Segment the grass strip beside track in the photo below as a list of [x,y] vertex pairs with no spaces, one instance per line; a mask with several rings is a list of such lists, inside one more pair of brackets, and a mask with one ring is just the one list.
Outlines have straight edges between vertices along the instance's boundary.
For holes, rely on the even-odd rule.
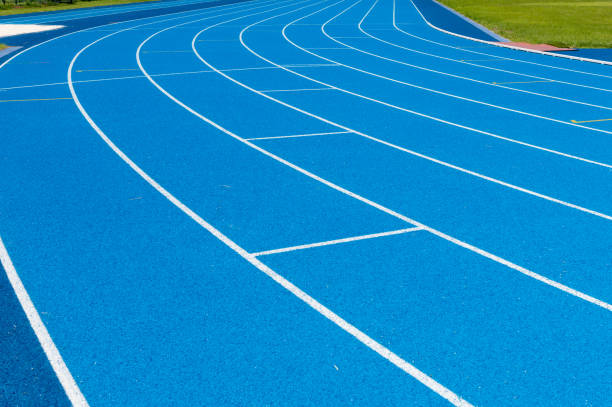
[[546,43],[561,47],[588,48],[612,48],[612,0],[595,1],[581,0],[465,0],[439,0],[439,1],[497,33],[513,41],[536,43]]
[[0,43],[0,50],[2,50],[8,47],[7,45]]
[[20,3],[16,5],[13,3],[0,4],[0,16],[5,15],[12,15],[29,13],[55,11],[75,9],[117,5],[135,3],[157,1],[159,0],[101,0],[81,1],[75,0],[73,3],[47,2],[38,3],[34,2]]

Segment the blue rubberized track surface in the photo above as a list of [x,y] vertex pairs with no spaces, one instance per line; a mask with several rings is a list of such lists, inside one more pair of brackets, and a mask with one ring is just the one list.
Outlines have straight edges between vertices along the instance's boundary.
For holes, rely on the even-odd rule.
[[312,1],[257,0],[213,7],[170,12],[69,32],[13,56],[0,67],[0,197],[0,258],[10,281],[2,280],[1,396],[5,405],[83,405],[390,406],[610,406],[612,399],[612,199],[612,69],[608,66],[505,49],[451,36],[429,27],[410,0]]

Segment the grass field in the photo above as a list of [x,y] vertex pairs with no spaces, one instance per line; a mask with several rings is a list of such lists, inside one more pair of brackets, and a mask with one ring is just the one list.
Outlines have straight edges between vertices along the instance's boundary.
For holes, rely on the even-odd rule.
[[612,48],[612,0],[598,1],[587,1],[581,0],[563,1],[541,0],[537,1],[529,0],[440,0],[441,2],[499,34],[513,41],[521,41],[535,43],[546,43],[558,46],[585,48]]
[[2,50],[8,47],[7,46],[7,45],[0,43],[0,50]]
[[151,1],[156,1],[154,0],[93,0],[91,1],[76,1],[73,3],[48,3],[39,5],[35,3],[21,3],[17,5],[10,3],[4,4],[0,4],[0,15],[10,15],[26,13],[41,12],[74,9],[92,7],[106,6]]

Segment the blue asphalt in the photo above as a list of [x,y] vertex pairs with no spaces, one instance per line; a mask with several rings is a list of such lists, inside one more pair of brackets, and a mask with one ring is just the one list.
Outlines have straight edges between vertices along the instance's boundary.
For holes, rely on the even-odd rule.
[[[411,232],[257,256],[258,260],[391,352],[474,406],[610,406],[612,397],[612,119],[612,69],[608,66],[504,49],[451,36],[428,27],[410,0],[316,1],[258,0],[135,18],[71,33],[27,50],[0,67],[0,236],[17,272],[80,391],[91,406],[353,406],[449,406],[437,387],[417,380],[279,284],[187,214],[187,207],[249,254],[420,226]],[[3,310],[0,402],[10,405],[68,405],[67,398],[3,275],[0,284]],[[181,210],[125,162],[129,159],[185,206]],[[112,151],[93,125],[123,152]],[[80,111],[67,83],[69,70]]]

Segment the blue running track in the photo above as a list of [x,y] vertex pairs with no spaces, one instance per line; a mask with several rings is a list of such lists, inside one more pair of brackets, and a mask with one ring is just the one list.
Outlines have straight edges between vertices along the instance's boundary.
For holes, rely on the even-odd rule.
[[[612,406],[612,70],[610,66],[512,50],[452,36],[427,25],[411,0],[255,0],[186,10],[165,10],[159,15],[134,15],[58,36],[14,54],[0,66],[0,258],[6,274],[1,281],[0,404],[9,406],[410,406]],[[71,20],[104,10],[66,13]],[[145,5],[128,6],[148,13]]]

